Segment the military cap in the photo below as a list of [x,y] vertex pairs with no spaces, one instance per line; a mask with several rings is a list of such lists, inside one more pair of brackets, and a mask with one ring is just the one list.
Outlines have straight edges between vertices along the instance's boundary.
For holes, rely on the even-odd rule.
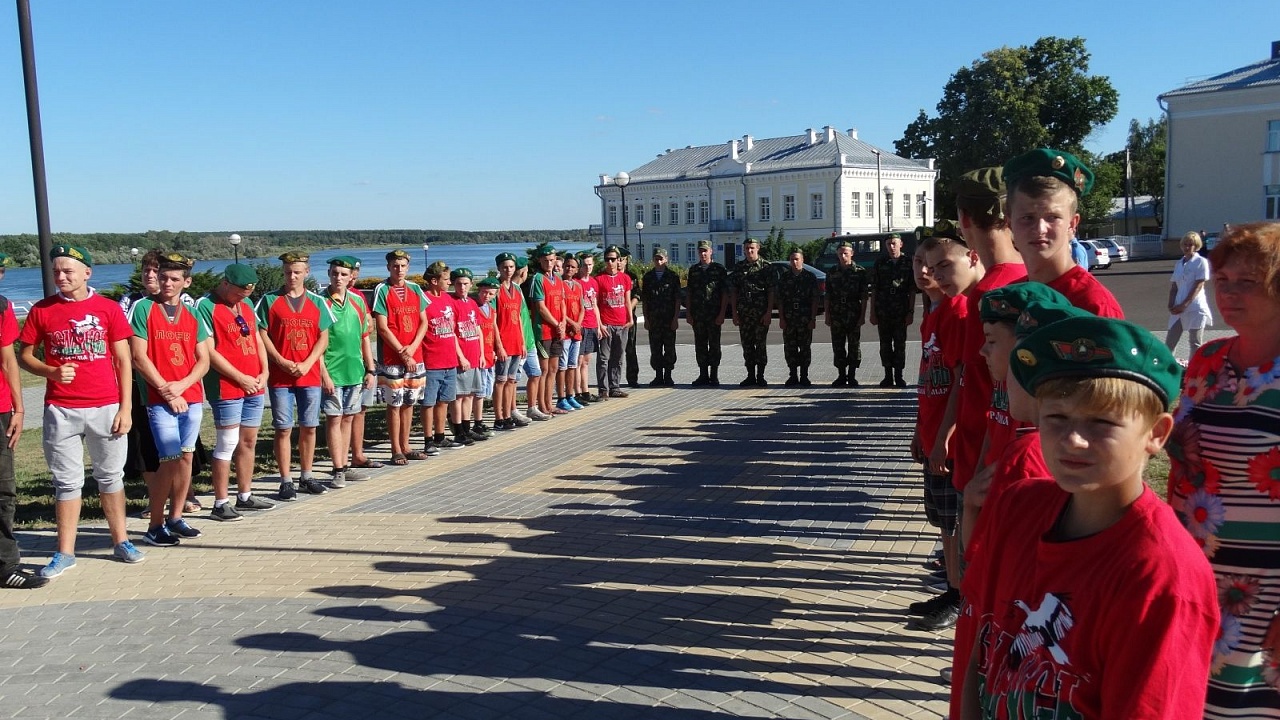
[[1068,318],[1045,326],[1025,337],[1014,350],[1011,367],[1018,383],[1032,395],[1044,381],[1065,378],[1112,377],[1134,381],[1152,389],[1166,406],[1180,391],[1182,368],[1162,341],[1144,328],[1122,320],[1089,316]]
[[529,262],[529,258],[522,256],[516,258],[515,262],[517,270],[528,267]]
[[1074,189],[1079,196],[1087,195],[1094,183],[1094,174],[1079,158],[1068,152],[1044,148],[1038,148],[1007,161],[1003,168],[1003,179],[1007,186],[1013,186],[1023,179],[1030,177],[1054,177],[1061,180]]
[[1019,315],[1014,327],[1015,335],[1018,339],[1022,339],[1043,327],[1059,321],[1074,317],[1090,317],[1094,314],[1074,306],[1064,297],[1052,300],[1035,300],[1028,303]]
[[1022,312],[1031,302],[1070,305],[1069,301],[1059,292],[1040,282],[1023,282],[1005,286],[988,291],[980,298],[979,314],[982,321],[991,323],[1002,322],[1015,323]]
[[668,252],[665,247],[661,246],[655,246],[652,253],[655,258],[659,256],[666,258],[668,257]]
[[556,249],[551,244],[542,244],[535,247],[533,251],[533,256],[539,258],[556,254]]
[[438,277],[446,274],[450,271],[447,265],[444,261],[437,261],[429,265],[424,274],[429,277]]
[[949,238],[957,241],[964,242],[963,238],[961,234],[958,222],[948,219],[938,219],[933,226],[923,226],[918,229],[918,239],[922,239],[930,237],[938,237]]
[[505,252],[498,254],[495,258],[495,264],[499,266],[504,262],[507,261],[517,262],[517,258],[515,254],[510,252]]
[[68,257],[79,261],[88,267],[93,267],[92,257],[88,251],[82,247],[65,244],[59,244],[52,247],[50,254],[51,260],[61,257]]
[[625,247],[619,248],[619,253],[620,257],[625,258],[629,258],[631,255],[629,248]]
[[252,266],[244,264],[235,263],[227,265],[223,272],[223,277],[228,283],[241,288],[247,288],[254,285],[258,282],[258,276],[255,269]]
[[706,249],[709,250],[713,249],[712,243],[708,240],[700,240],[697,244],[697,249],[700,250]]
[[461,278],[472,279],[474,278],[472,271],[466,268],[456,268],[450,274],[451,281]]
[[576,253],[575,257],[580,260],[590,257],[594,257],[594,252],[589,250]]
[[975,200],[992,199],[997,200],[1005,196],[1006,190],[1002,167],[991,166],[972,170],[961,175],[956,184],[955,193],[957,197]]
[[477,287],[481,289],[497,289],[499,286],[499,282],[497,278],[492,276],[486,276],[477,283]]
[[619,246],[615,245],[610,245],[605,249],[604,254],[606,255],[612,253],[620,257],[622,254],[622,250]]
[[743,242],[743,247],[749,245],[754,244],[758,246],[761,244],[759,240],[753,237],[749,237]]
[[7,262],[9,258],[7,254],[0,252],[0,268],[2,268]]
[[284,264],[288,264],[300,262],[309,262],[309,254],[297,251],[288,251],[280,255],[279,258]]
[[332,266],[334,265],[349,269],[355,269],[358,265],[358,260],[352,256],[346,255],[340,255],[330,258],[327,262],[327,264]]
[[161,255],[160,260],[161,264],[166,264],[180,266],[187,269],[191,269],[194,265],[195,260],[175,251],[172,251]]

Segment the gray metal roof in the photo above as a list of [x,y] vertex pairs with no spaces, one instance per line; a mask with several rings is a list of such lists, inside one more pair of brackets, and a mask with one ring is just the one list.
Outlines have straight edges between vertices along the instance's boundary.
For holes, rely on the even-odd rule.
[[1157,96],[1162,100],[1167,98],[1222,91],[1246,89],[1280,84],[1280,58],[1271,58],[1199,81],[1193,82]]
[[[845,154],[844,165],[876,167],[876,157],[872,150],[881,150],[881,169],[929,171],[928,161],[903,158],[843,133],[835,133],[833,141],[827,141],[825,130],[818,130],[816,143],[810,144],[808,134],[776,138],[754,139],[750,150],[739,140],[739,162],[751,163],[751,174],[788,170],[837,166],[841,163],[840,155]],[[629,172],[632,183],[706,178],[712,175],[713,165],[730,158],[731,150],[727,142],[714,145],[674,149]]]

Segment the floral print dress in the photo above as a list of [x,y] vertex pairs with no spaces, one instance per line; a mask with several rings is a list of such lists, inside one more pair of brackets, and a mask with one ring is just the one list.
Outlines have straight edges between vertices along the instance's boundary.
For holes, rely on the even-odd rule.
[[[1236,337],[1206,343],[1193,357],[1185,375],[1182,395],[1175,413],[1176,425],[1167,447],[1171,463],[1169,491],[1171,505],[1213,565],[1218,585],[1222,624],[1213,655],[1205,717],[1280,717],[1280,658],[1265,659],[1259,648],[1274,612],[1280,605],[1280,357],[1259,367],[1237,368],[1227,359]],[[1254,710],[1246,715],[1239,714],[1245,708]]]

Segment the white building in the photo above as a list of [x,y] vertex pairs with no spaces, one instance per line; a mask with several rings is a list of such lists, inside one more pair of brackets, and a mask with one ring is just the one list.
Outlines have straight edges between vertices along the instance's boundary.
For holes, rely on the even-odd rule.
[[1268,59],[1172,90],[1159,96],[1168,116],[1165,210],[1165,237],[1179,238],[1189,230],[1219,231],[1225,222],[1233,224],[1264,219],[1280,219],[1280,42],[1273,42]]
[[716,258],[727,264],[742,256],[741,245],[749,237],[764,240],[774,227],[784,231],[787,240],[801,244],[834,234],[873,233],[890,229],[908,230],[931,222],[936,173],[933,160],[904,159],[858,139],[856,129],[841,134],[829,126],[820,131],[808,130],[802,135],[756,140],[750,134],[723,144],[667,150],[651,162],[616,176],[602,175],[595,191],[600,198],[605,245],[627,245],[640,259],[648,259],[656,243],[670,249],[672,262],[687,265],[696,262],[696,242],[707,238],[713,242]]

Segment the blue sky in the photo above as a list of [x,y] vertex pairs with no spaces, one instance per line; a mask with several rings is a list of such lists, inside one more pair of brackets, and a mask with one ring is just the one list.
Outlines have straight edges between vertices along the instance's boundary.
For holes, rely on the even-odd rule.
[[[644,2],[419,2],[408,0],[310,0],[306,2],[130,0],[31,0],[53,230],[92,231],[417,228],[478,230],[574,228],[599,221],[599,203],[592,191],[599,174],[637,167],[668,148],[719,143],[748,133],[759,138],[798,134],[811,127],[858,128],[861,139],[889,149],[922,107],[932,112],[950,75],[992,48],[1028,44],[1045,35],[1084,36],[1093,55],[1091,72],[1108,76],[1121,95],[1118,118],[1088,143],[1097,152],[1121,149],[1129,120],[1157,117],[1159,92],[1268,57],[1271,40],[1280,40],[1274,0],[1116,2],[1034,3],[799,3],[648,0]],[[0,233],[36,231],[16,15],[10,2],[0,13]]]

